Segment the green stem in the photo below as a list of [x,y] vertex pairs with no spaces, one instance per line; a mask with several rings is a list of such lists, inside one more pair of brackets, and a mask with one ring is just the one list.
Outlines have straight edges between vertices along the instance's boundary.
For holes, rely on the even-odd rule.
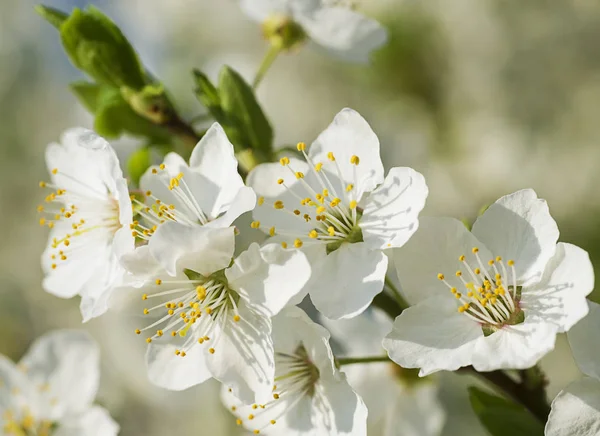
[[346,358],[336,358],[337,362],[340,366],[344,365],[355,364],[361,364],[381,362],[390,362],[389,356],[368,356],[370,357]]
[[410,306],[406,301],[401,294],[398,289],[391,280],[386,275],[385,280],[385,285],[391,290],[396,301],[401,310],[403,310],[409,307]]
[[264,58],[257,72],[252,85],[253,89],[256,90],[262,81],[267,72],[274,62],[278,56],[281,51],[281,48],[275,45],[271,45]]

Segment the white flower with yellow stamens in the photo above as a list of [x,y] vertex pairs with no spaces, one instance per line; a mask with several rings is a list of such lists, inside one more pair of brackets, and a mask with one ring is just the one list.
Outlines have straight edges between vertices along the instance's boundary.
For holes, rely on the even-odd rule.
[[383,251],[388,248],[402,246],[418,228],[418,215],[424,206],[428,190],[422,175],[410,168],[392,168],[385,179],[379,152],[379,141],[367,122],[355,111],[345,108],[309,148],[302,143],[298,144],[298,149],[304,156],[304,160],[283,157],[280,163],[259,164],[249,175],[248,182],[260,197],[253,212],[254,226],[278,238],[283,246],[302,248],[311,261],[313,276],[306,289],[318,310],[330,319],[347,318],[361,313],[382,290],[387,267],[387,258]]
[[234,228],[211,229],[204,227],[193,227],[171,222],[164,231],[153,236],[150,248],[159,250],[155,256],[162,270],[144,284],[129,290],[140,296],[146,306],[142,312],[151,319],[146,327],[136,330],[137,334],[144,334],[150,346],[147,355],[148,372],[152,382],[167,389],[181,390],[200,383],[211,377],[231,386],[239,397],[248,402],[259,401],[269,396],[274,376],[273,350],[270,318],[280,311],[302,288],[310,276],[310,268],[304,255],[297,250],[285,250],[276,243],[261,247],[255,243],[234,259]]
[[357,12],[354,7],[354,2],[335,0],[241,0],[241,7],[250,18],[262,24],[265,37],[273,43],[283,45],[283,48],[292,48],[308,39],[317,47],[331,54],[347,61],[363,63],[368,62],[370,53],[385,44],[387,40],[387,32],[378,22]]
[[45,199],[45,204],[38,207],[43,216],[39,223],[51,228],[48,246],[42,257],[42,265],[46,276],[42,284],[46,291],[63,298],[69,298],[81,294],[81,311],[85,321],[100,315],[106,311],[111,289],[120,284],[125,272],[118,262],[118,254],[133,249],[134,239],[129,228],[132,221],[132,208],[126,181],[123,177],[116,154],[107,142],[92,131],[76,128],[65,132],[60,143],[49,144],[46,151],[46,162],[51,174],[51,182],[40,182],[40,186],[53,190]]
[[108,436],[117,435],[119,427],[111,418],[106,410],[93,404],[98,388],[99,380],[99,348],[86,332],[64,330],[50,333],[37,339],[17,366],[4,356],[0,355],[0,427],[6,436]]
[[593,270],[587,253],[579,247],[565,243],[557,243],[559,232],[544,200],[538,199],[535,191],[527,189],[502,197],[492,205],[475,222],[470,233],[460,221],[449,218],[422,218],[420,229],[404,248],[394,251],[395,264],[404,290],[410,302],[418,304],[404,311],[395,321],[393,330],[383,342],[391,358],[403,367],[421,368],[421,376],[440,370],[454,370],[471,364],[478,371],[529,368],[554,347],[556,334],[568,330],[588,312],[585,296],[592,292],[594,279]]
[[307,435],[358,436],[366,435],[367,410],[361,398],[352,389],[346,380],[346,375],[337,369],[329,343],[329,331],[311,321],[301,309],[294,307],[288,307],[273,319],[273,338],[275,349],[275,383],[272,387],[270,400],[249,405],[245,404],[225,385],[222,392],[223,401],[236,417],[238,425],[242,425],[255,434],[309,436]]
[[[216,123],[211,126],[192,152],[189,165],[177,153],[169,153],[162,164],[150,167],[140,180],[141,193],[147,200],[144,202],[134,197],[134,204],[141,219],[132,223],[131,228],[135,236],[142,240],[151,241],[153,235],[163,232],[162,228],[165,224],[167,233],[170,224],[175,223],[190,227],[223,228],[228,227],[242,214],[252,209],[256,203],[256,197],[252,189],[245,186],[237,170],[238,163],[235,157],[233,147],[220,125]],[[124,256],[124,264],[137,263],[135,257],[144,255],[138,252]]]

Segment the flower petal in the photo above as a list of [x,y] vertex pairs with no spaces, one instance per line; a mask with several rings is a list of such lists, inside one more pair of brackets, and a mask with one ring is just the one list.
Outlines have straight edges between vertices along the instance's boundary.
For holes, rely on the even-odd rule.
[[94,406],[80,414],[67,417],[61,421],[59,427],[51,434],[54,436],[116,436],[120,430],[119,426],[111,417],[106,409],[98,406]]
[[63,330],[49,333],[37,339],[23,358],[20,363],[26,370],[29,378],[36,386],[47,386],[49,398],[55,397],[59,400],[54,412],[61,415],[82,412],[92,404],[98,389],[100,373],[100,356],[99,349],[95,341],[86,332],[73,330]]
[[298,20],[312,40],[333,54],[344,60],[361,63],[367,63],[371,52],[385,44],[388,38],[386,29],[377,21],[344,7],[324,7],[311,14],[298,16]]
[[3,415],[0,415],[0,425],[4,417],[3,412],[18,407],[33,407],[32,413],[35,413],[36,401],[38,393],[36,387],[28,380],[27,375],[10,360],[5,356],[0,354],[0,379],[2,382],[0,385],[0,411]]
[[339,435],[366,436],[367,432],[367,417],[368,413],[367,408],[361,398],[352,389],[343,373],[339,373],[337,378],[323,377],[317,385],[316,394],[313,398],[313,405],[312,409],[315,426],[315,431],[311,434],[326,435]]
[[175,344],[167,343],[153,343],[148,348],[146,355],[146,360],[149,380],[154,384],[160,387],[171,390],[180,391],[204,382],[212,377],[206,363],[205,354],[200,346],[193,346],[184,357],[175,354],[175,350],[178,348]]
[[[336,162],[339,167],[344,184],[353,184],[356,194],[353,198],[359,202],[363,194],[371,191],[384,180],[384,171],[380,156],[380,147],[379,140],[365,119],[356,111],[346,108],[336,115],[333,121],[318,137],[311,146],[308,154],[314,164],[323,163],[323,170],[331,174],[333,178],[337,179]],[[335,164],[328,160],[328,152],[332,152],[336,160]],[[356,155],[359,159],[358,165],[351,164],[351,157]]]
[[488,208],[482,216],[477,219],[472,228],[473,234],[487,246],[494,256],[500,256],[507,260],[512,259],[515,263],[519,285],[526,285],[539,281],[547,263],[554,254],[559,234],[557,224],[551,216],[546,201],[538,198],[536,192],[530,189],[525,189],[503,197],[498,200]]
[[366,243],[344,243],[340,248],[326,256],[321,265],[317,266],[313,265],[314,270],[313,277],[308,285],[311,299],[317,309],[325,316],[331,319],[351,318],[363,312],[371,303],[374,297],[382,291],[387,267],[388,259],[382,251],[369,250]]
[[523,293],[521,302],[523,306],[559,326],[559,332],[566,332],[589,312],[586,297],[594,288],[594,271],[587,252],[575,245],[564,243],[557,243],[556,252],[547,264],[541,281]]
[[572,383],[565,389],[559,393],[552,403],[552,408],[545,429],[545,436],[597,436],[600,432],[600,380],[589,378],[585,379]]
[[234,227],[212,229],[201,226],[192,227],[173,222],[168,222],[159,226],[149,242],[150,252],[155,259],[162,265],[169,274],[173,276],[187,268],[207,276],[228,266],[234,253],[235,243]]
[[[403,293],[408,297],[409,302],[415,303],[433,296],[441,296],[448,293],[448,289],[438,278],[438,274],[444,274],[449,283],[459,289],[464,287],[463,283],[454,275],[457,270],[464,270],[465,266],[458,260],[461,255],[465,255],[465,260],[473,269],[477,267],[478,263],[472,252],[473,247],[479,248],[479,256],[483,259],[489,259],[491,255],[485,246],[459,221],[453,218],[443,218],[421,217],[418,230],[402,248],[393,250],[393,257]],[[470,276],[465,273],[466,280],[471,280]]]
[[516,325],[506,326],[481,340],[477,344],[473,353],[472,364],[477,371],[491,371],[499,369],[526,369],[535,365],[540,359],[554,348],[558,326],[549,323],[541,322],[538,318],[526,315],[525,322]]
[[598,347],[598,338],[596,335],[600,330],[600,306],[596,303],[589,301],[589,314],[571,328],[567,334],[574,358],[581,371],[587,375],[600,380],[600,347]]
[[478,324],[457,311],[457,306],[450,296],[437,298],[433,297],[404,310],[400,316],[396,318],[392,332],[383,341],[383,345],[392,360],[404,368],[421,368],[419,375],[424,376],[442,370],[454,371],[461,367],[471,365],[476,344],[483,336],[483,332]]
[[256,243],[252,243],[249,248],[235,259],[233,265],[225,271],[229,287],[237,292],[246,303],[250,307],[269,317],[276,315],[294,297],[301,291],[310,277],[311,269],[305,255],[300,250],[292,249],[284,249],[278,244],[268,244],[262,247]]
[[242,9],[249,17],[258,22],[262,22],[268,18],[269,16],[278,14],[290,17],[300,13],[304,14],[319,8],[322,0],[241,0],[240,4]]
[[230,226],[235,220],[243,214],[254,209],[256,205],[256,195],[251,187],[242,187],[237,193],[229,205],[225,213],[212,221],[211,221],[204,225],[208,228],[221,228]]
[[262,404],[272,398],[272,389],[274,381],[274,351],[271,336],[271,319],[259,315],[248,308],[241,299],[238,306],[240,322],[228,322],[221,332],[215,332],[212,336],[216,338],[214,343],[209,342],[215,353],[208,353],[208,345],[205,346],[207,365],[213,376],[232,390],[233,394],[243,402],[247,404],[254,402]]
[[410,237],[415,233],[418,227],[418,216],[424,206],[428,193],[428,189],[423,176],[412,168],[392,168],[382,184],[366,197],[363,214],[359,223],[365,241],[371,249],[385,249],[391,247],[399,247],[405,244]]

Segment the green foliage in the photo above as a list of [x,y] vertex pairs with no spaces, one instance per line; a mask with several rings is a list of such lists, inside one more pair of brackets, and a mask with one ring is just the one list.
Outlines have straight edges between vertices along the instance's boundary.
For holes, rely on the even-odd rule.
[[50,7],[42,5],[35,6],[35,11],[41,16],[45,19],[56,28],[60,29],[61,24],[68,18],[68,14],[65,13],[57,9]]
[[75,8],[71,15],[61,23],[59,29],[62,42],[66,52],[74,65],[94,79],[97,83],[110,85],[114,87],[126,87],[141,91],[146,82],[144,71],[133,48],[117,26],[105,15],[94,7],[90,7],[85,11]]
[[196,84],[196,94],[201,103],[207,107],[213,117],[222,125],[231,141],[234,145],[237,153],[249,148],[269,158],[272,154],[273,136],[273,131],[269,122],[256,99],[252,89],[237,72],[226,66],[221,70],[218,89],[212,84],[204,74],[199,71],[193,71]]
[[510,401],[483,391],[475,387],[469,387],[469,394],[471,405],[475,413],[478,417],[481,423],[492,436],[543,436],[544,432],[544,425],[537,420],[523,407]]
[[127,167],[128,173],[132,182],[137,186],[141,177],[151,165],[151,157],[150,148],[145,147],[135,151],[130,156],[127,163]]

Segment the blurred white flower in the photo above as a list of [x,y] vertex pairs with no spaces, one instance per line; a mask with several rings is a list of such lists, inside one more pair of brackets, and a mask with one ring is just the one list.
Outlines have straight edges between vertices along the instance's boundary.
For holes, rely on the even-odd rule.
[[[393,330],[383,342],[393,360],[403,367],[421,368],[420,375],[425,375],[441,370],[454,370],[470,364],[479,371],[529,368],[554,347],[557,332],[566,332],[588,312],[585,296],[592,292],[594,281],[593,270],[587,252],[571,244],[557,243],[559,232],[544,200],[538,199],[535,191],[527,189],[502,197],[492,205],[475,222],[470,233],[460,221],[449,218],[422,218],[420,229],[404,248],[394,251],[395,263],[403,288],[409,299],[417,304],[404,311],[395,321]],[[446,295],[441,294],[444,289],[451,291]]]
[[41,187],[53,189],[45,198],[46,205],[41,205],[37,208],[43,215],[39,223],[51,228],[48,245],[42,257],[42,266],[46,276],[42,284],[46,291],[62,298],[69,298],[81,294],[81,310],[84,321],[100,315],[106,311],[111,290],[123,280],[124,271],[118,261],[118,253],[131,250],[135,244],[129,228],[132,221],[132,208],[126,181],[123,177],[116,154],[108,143],[93,132],[82,128],[76,128],[65,131],[60,143],[49,144],[46,151],[46,162],[51,174],[51,182],[40,182]]
[[387,42],[387,31],[378,22],[355,11],[351,3],[340,1],[314,0],[241,0],[241,6],[244,12],[252,19],[262,24],[266,37],[279,39],[284,48],[290,48],[303,41],[306,37],[317,46],[338,57],[347,61],[364,63],[368,62],[370,53]]
[[348,318],[357,315],[367,308],[376,294],[382,291],[388,262],[383,249],[402,246],[418,228],[418,214],[424,206],[428,191],[423,175],[409,168],[392,168],[385,179],[379,152],[379,140],[366,121],[356,111],[345,109],[337,115],[332,123],[316,140],[307,152],[304,142],[297,145],[305,160],[283,157],[279,163],[260,164],[248,175],[248,182],[260,197],[253,214],[255,221],[253,225],[276,237],[285,246],[302,247],[313,267],[312,279],[305,288],[318,310],[330,319]]
[[0,427],[5,435],[24,436],[28,435],[47,436],[112,436],[118,433],[119,427],[102,407],[93,405],[99,382],[99,349],[91,337],[85,332],[64,330],[52,332],[41,337],[36,341],[17,366],[0,354]]
[[600,434],[600,349],[597,335],[600,330],[600,305],[589,301],[590,313],[568,332],[568,338],[575,360],[582,372],[588,376],[567,386],[564,390],[559,393],[552,403],[552,409],[545,430],[545,436],[595,436]]
[[[363,399],[369,411],[368,420],[368,434],[386,436],[438,436],[442,431],[445,420],[445,413],[438,399],[438,386],[434,379],[418,379],[412,370],[403,369],[393,363],[379,363],[355,364],[343,366],[350,384]],[[380,355],[384,352],[381,343],[386,334],[390,332],[393,324],[389,316],[377,308],[373,308],[350,320],[331,321],[326,319],[321,320],[332,334],[333,339],[343,350],[336,357],[367,357]]]
[[173,222],[163,224],[164,231],[154,234],[150,249],[154,256],[147,256],[150,262],[157,260],[159,267],[155,276],[134,288],[120,291],[123,295],[143,292],[142,301],[157,301],[142,312],[146,315],[156,315],[147,327],[135,331],[139,334],[149,330],[147,361],[151,382],[168,389],[181,390],[200,383],[212,377],[231,386],[238,396],[248,403],[268,398],[273,383],[274,369],[270,318],[280,311],[294,295],[300,291],[310,276],[310,268],[304,255],[297,250],[285,250],[276,243],[262,247],[254,243],[231,262],[234,251],[234,227],[216,229],[199,226],[192,227]]
[[275,383],[272,387],[271,398],[268,402],[246,405],[237,398],[227,386],[223,386],[222,397],[224,402],[237,418],[237,423],[257,434],[306,436],[319,435],[337,436],[341,435],[356,436],[366,435],[367,410],[362,400],[352,389],[346,380],[346,375],[337,369],[329,343],[329,332],[309,319],[303,311],[296,307],[288,307],[273,319],[273,340],[275,348],[275,360],[276,372]]

